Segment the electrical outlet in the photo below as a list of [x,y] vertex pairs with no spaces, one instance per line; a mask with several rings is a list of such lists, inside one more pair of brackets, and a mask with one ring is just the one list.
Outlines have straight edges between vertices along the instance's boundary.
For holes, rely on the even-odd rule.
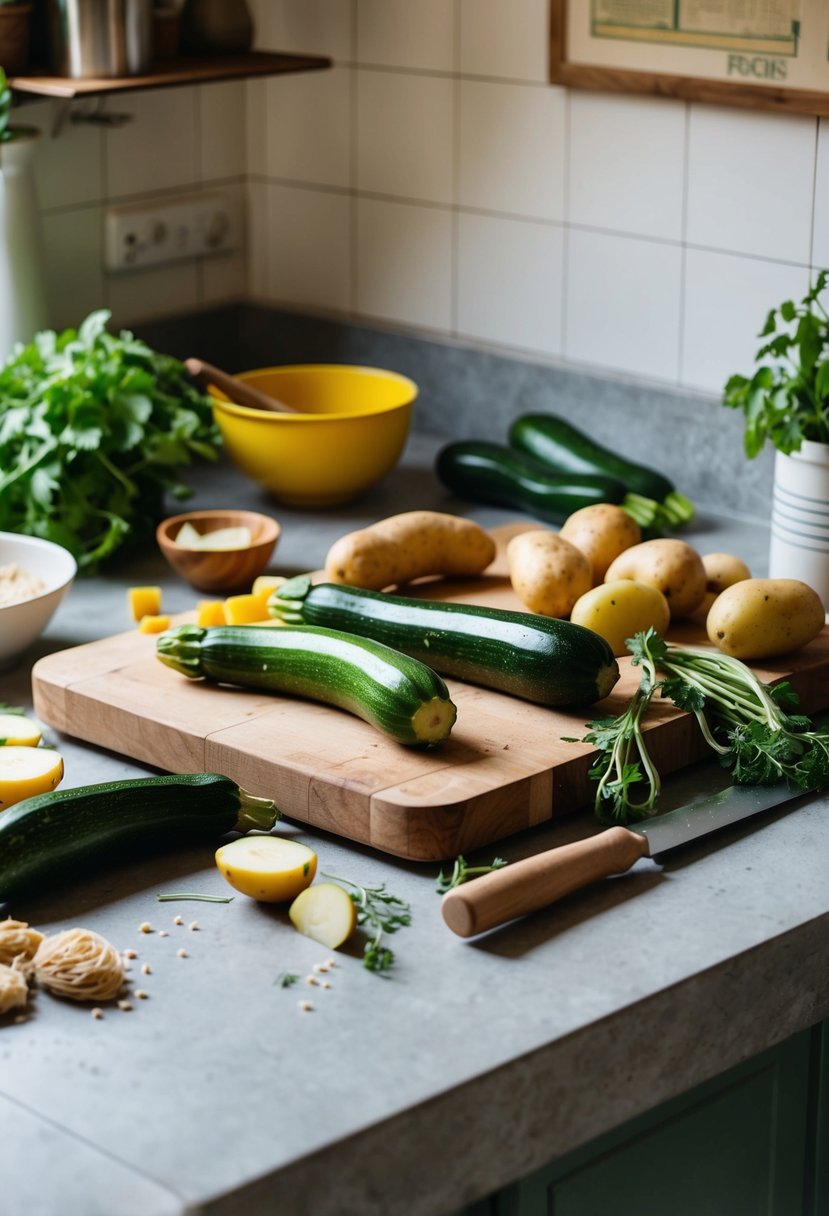
[[234,210],[227,197],[220,194],[201,195],[109,209],[106,214],[106,264],[109,271],[120,272],[132,271],[186,259],[230,252],[238,246],[238,227]]

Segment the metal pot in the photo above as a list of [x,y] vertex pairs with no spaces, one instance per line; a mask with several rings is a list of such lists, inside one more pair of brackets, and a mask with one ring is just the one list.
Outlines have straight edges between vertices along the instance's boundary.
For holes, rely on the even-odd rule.
[[73,78],[91,78],[124,77],[143,73],[150,67],[153,55],[153,0],[51,0],[52,57],[54,69],[61,75]]

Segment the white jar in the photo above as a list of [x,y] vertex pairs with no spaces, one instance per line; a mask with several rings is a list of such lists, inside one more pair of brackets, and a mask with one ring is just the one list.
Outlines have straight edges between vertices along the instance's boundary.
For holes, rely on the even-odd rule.
[[776,578],[796,578],[808,584],[821,596],[825,607],[829,610],[829,445],[805,440],[800,450],[787,455],[780,452],[775,452],[775,465],[769,561],[769,576]]

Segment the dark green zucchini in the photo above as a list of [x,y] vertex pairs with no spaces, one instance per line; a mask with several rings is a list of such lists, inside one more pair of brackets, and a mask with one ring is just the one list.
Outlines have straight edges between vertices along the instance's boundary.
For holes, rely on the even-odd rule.
[[607,475],[593,472],[556,472],[533,458],[506,446],[481,440],[453,442],[443,447],[436,457],[435,470],[440,481],[457,496],[473,501],[511,507],[545,521],[561,523],[576,510],[600,503],[618,504],[643,527],[653,526],[657,515],[656,505],[630,495],[622,482]]
[[251,796],[230,779],[215,773],[138,778],[69,789],[60,789],[20,801],[0,815],[0,902],[58,876],[69,876],[97,861],[171,843],[216,841],[230,831],[271,830],[280,814],[271,800]]
[[688,522],[695,514],[693,503],[675,489],[674,483],[662,473],[610,450],[563,418],[552,413],[531,413],[519,417],[511,425],[508,436],[510,445],[517,451],[539,461],[553,472],[560,474],[603,475],[620,481],[632,496],[657,504],[661,518],[655,520],[656,525],[677,526]]
[[312,584],[308,576],[298,576],[277,589],[268,600],[269,615],[290,624],[304,622],[340,629],[380,641],[427,663],[443,674],[549,706],[586,706],[607,696],[619,678],[619,669],[610,647],[596,633],[564,620],[525,613],[395,596],[338,584]]
[[207,629],[185,624],[161,634],[157,642],[157,658],[188,677],[287,694],[320,701],[351,712],[402,744],[435,744],[449,735],[457,715],[443,679],[430,667],[386,645],[332,629],[312,627],[265,629],[255,626],[215,626]]

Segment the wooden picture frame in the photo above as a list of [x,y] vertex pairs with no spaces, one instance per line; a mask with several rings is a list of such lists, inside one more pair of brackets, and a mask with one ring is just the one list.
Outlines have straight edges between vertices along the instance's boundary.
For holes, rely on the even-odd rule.
[[772,28],[751,33],[724,29],[728,19],[728,0],[723,4],[720,30],[704,29],[701,15],[696,25],[681,26],[683,11],[694,24],[696,12],[707,8],[698,0],[642,0],[638,20],[633,0],[550,0],[550,82],[572,88],[652,95],[797,114],[829,116],[829,0],[784,0],[791,10],[790,31],[781,29],[779,14],[765,19]]

